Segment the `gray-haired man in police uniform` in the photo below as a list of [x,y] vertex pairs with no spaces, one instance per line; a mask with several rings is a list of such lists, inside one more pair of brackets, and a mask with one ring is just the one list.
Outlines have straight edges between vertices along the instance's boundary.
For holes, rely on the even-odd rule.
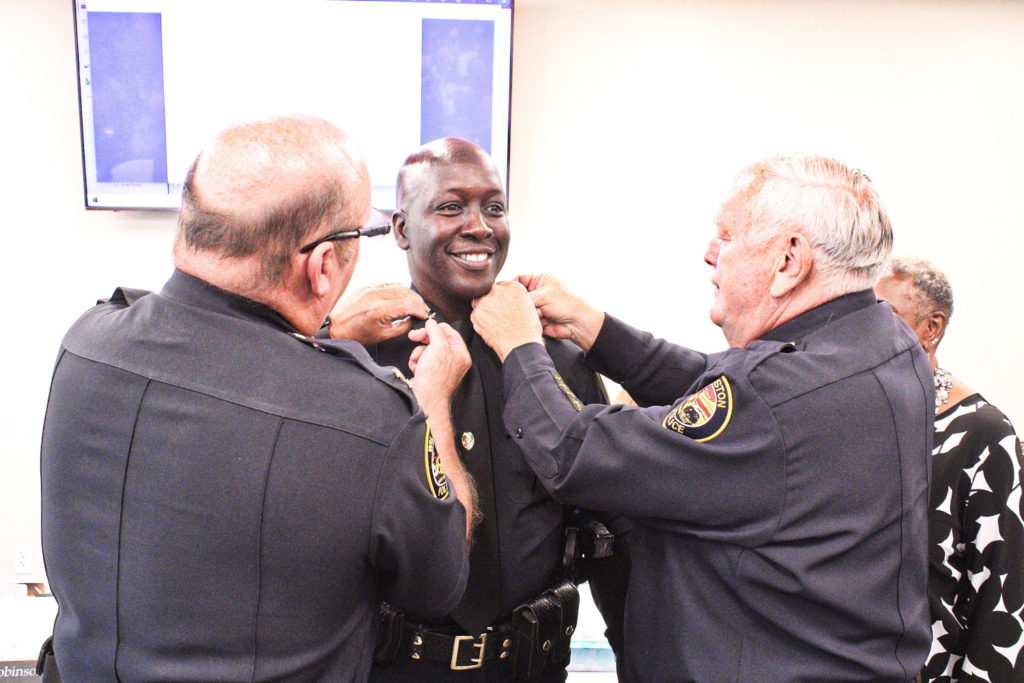
[[[730,350],[708,355],[661,341],[591,307],[548,276],[523,275],[515,282],[501,283],[477,303],[472,318],[476,330],[504,361],[505,421],[544,485],[561,500],[632,517],[632,577],[627,602],[625,652],[627,679],[638,681],[910,680],[918,673],[928,651],[927,564],[927,495],[933,397],[929,365],[913,334],[871,290],[891,250],[892,232],[884,209],[868,178],[829,158],[774,158],[748,167],[717,218],[718,231],[706,251],[714,292],[710,318],[723,329]],[[543,334],[572,340],[586,351],[588,365],[623,384],[641,407],[575,406],[562,388],[541,342]]]

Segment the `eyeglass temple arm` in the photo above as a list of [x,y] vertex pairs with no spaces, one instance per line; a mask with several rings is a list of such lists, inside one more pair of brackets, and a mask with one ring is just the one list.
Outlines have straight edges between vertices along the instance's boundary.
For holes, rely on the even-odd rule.
[[366,237],[370,237],[384,235],[389,233],[391,229],[391,224],[385,224],[387,225],[376,226],[365,228],[359,228],[356,232],[361,236]]

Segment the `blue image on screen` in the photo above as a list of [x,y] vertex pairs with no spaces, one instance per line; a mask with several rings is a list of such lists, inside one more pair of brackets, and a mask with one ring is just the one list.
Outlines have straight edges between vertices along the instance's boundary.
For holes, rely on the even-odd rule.
[[457,137],[471,141],[491,153],[494,44],[494,21],[483,20],[423,19],[422,27],[421,144],[442,137]]
[[161,17],[159,13],[90,12],[88,16],[94,125],[96,176],[99,182],[127,182],[168,183],[165,121]]

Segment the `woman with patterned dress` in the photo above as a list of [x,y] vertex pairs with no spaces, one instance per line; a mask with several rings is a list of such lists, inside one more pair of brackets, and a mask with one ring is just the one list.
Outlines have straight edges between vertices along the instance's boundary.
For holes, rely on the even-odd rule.
[[930,360],[935,379],[936,409],[930,502],[929,602],[933,625],[933,644],[921,679],[925,681],[1024,681],[1024,526],[1022,522],[1021,445],[1008,418],[976,392],[938,365],[936,351],[953,311],[952,289],[946,276],[927,260],[895,259],[874,290],[913,328]]

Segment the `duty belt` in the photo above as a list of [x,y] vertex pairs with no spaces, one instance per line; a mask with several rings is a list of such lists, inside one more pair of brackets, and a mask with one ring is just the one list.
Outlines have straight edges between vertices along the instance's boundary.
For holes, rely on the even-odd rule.
[[451,670],[468,670],[481,668],[487,662],[509,659],[513,644],[511,628],[508,624],[492,627],[485,632],[476,636],[449,633],[442,630],[414,624],[405,624],[399,644],[399,654],[404,654],[415,660],[424,659],[448,664]]
[[509,662],[508,672],[512,680],[529,680],[540,675],[550,667],[564,667],[569,661],[572,635],[575,629],[578,615],[579,594],[574,584],[567,580],[545,591],[536,599],[521,605],[513,611],[511,620],[489,627],[479,635],[454,633],[453,628],[435,627],[407,622],[404,612],[382,603],[375,659],[378,664],[387,665],[401,657],[445,663],[452,670],[468,670],[481,668],[487,663],[505,661]]

